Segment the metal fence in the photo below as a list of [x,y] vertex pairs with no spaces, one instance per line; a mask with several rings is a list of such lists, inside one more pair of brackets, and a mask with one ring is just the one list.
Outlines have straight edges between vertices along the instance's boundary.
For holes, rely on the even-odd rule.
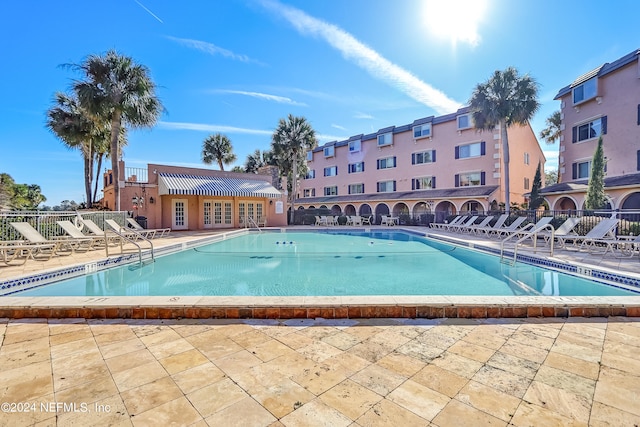
[[14,211],[0,213],[0,241],[21,240],[24,238],[9,224],[12,222],[28,222],[46,238],[51,239],[57,236],[61,236],[66,235],[64,231],[55,221],[68,220],[77,224],[78,216],[86,219],[90,219],[104,229],[104,223],[106,219],[113,219],[117,222],[122,225],[126,224],[127,212],[95,211],[69,212],[55,211]]

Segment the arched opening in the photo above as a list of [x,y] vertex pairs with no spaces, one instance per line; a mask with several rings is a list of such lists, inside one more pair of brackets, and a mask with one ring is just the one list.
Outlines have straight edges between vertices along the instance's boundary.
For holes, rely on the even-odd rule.
[[621,205],[621,209],[640,209],[640,192],[635,192],[630,194],[624,199],[624,200]]
[[350,204],[349,204],[345,206],[344,210],[344,214],[350,216],[355,216],[356,214],[356,210],[354,206]]
[[427,225],[434,221],[434,216],[431,210],[432,204],[424,202],[418,202],[413,208],[413,219],[420,225]]
[[335,216],[338,215],[338,216],[341,215],[342,211],[341,207],[338,205],[333,205],[331,209],[331,214]]
[[382,215],[389,215],[390,213],[389,207],[384,203],[381,203],[376,206],[375,213],[375,217],[372,223],[376,224],[380,224]]
[[555,208],[554,210],[566,211],[573,210],[577,210],[577,208],[575,202],[571,198],[567,197],[562,197],[556,201]]
[[447,217],[456,213],[456,208],[454,204],[448,201],[441,201],[436,205],[435,210],[435,223],[443,223]]
[[393,207],[392,212],[392,216],[397,217],[400,225],[406,225],[410,224],[410,212],[408,207],[404,202],[399,202]]
[[[598,209],[606,210],[610,210],[612,209],[612,205],[609,199],[607,198],[606,197],[605,204],[605,205]],[[582,205],[582,209],[585,210],[587,210],[586,205],[586,200],[585,200]]]
[[315,209],[315,206],[311,205],[310,207],[309,205],[309,209]]
[[301,206],[297,209],[299,210],[303,210],[306,209],[302,206]]
[[321,204],[320,209],[327,209],[327,206],[326,205],[322,205]]
[[482,214],[484,213],[484,209],[483,205],[479,202],[474,200],[469,200],[464,203],[461,208],[460,211],[461,214],[468,214],[475,215]]
[[360,206],[358,215],[359,214],[361,216],[368,216],[372,215],[372,210],[371,206],[367,204],[364,204]]

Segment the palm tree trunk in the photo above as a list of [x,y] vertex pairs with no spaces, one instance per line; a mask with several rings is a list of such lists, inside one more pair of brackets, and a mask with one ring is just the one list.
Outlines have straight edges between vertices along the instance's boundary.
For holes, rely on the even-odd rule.
[[219,167],[221,171],[224,171],[224,168],[223,163],[221,159],[218,159],[218,161]]
[[120,211],[120,207],[119,170],[119,139],[121,123],[121,112],[116,109],[113,113],[111,124],[111,138],[110,147],[111,151],[112,171],[114,177],[114,181],[113,183],[114,187],[115,211]]
[[91,203],[91,194],[92,196],[91,186],[93,178],[91,167],[93,163],[93,158],[87,155],[84,158],[84,165],[85,185],[86,207],[89,207]]
[[507,131],[506,123],[502,120],[499,124],[500,128],[502,142],[503,152],[503,156],[504,172],[503,170],[504,178],[505,202],[505,213],[508,214],[510,213],[510,191],[509,168],[509,164],[510,160],[509,155],[509,147]]
[[295,213],[295,198],[296,194],[297,174],[298,165],[297,164],[297,151],[294,150],[293,155],[292,189],[291,200],[290,224],[293,225],[294,221]]
[[97,163],[97,167],[96,178],[93,196],[92,205],[96,202],[96,198],[98,189],[98,185],[100,177],[100,173],[102,160],[103,155],[98,153],[97,158],[98,158]]

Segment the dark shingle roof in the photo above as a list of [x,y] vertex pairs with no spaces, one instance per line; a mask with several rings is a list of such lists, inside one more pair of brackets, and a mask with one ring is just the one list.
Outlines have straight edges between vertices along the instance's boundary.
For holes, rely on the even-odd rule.
[[558,100],[565,95],[571,92],[572,88],[586,81],[595,76],[600,77],[617,70],[637,60],[640,50],[636,49],[628,54],[610,63],[606,63],[579,77],[570,84],[560,89],[554,99]]
[[[540,190],[540,194],[561,193],[567,192],[586,191],[588,187],[588,179],[584,179],[563,183],[555,184],[544,188]],[[604,186],[609,189],[634,185],[640,185],[640,173],[636,173],[634,174],[630,174],[606,178],[604,180]]]
[[476,187],[471,187],[427,190],[409,191],[405,192],[379,193],[354,195],[336,196],[325,196],[297,199],[296,203],[312,204],[325,203],[356,202],[361,202],[383,200],[406,200],[460,198],[487,197],[497,190],[498,186],[478,186]]

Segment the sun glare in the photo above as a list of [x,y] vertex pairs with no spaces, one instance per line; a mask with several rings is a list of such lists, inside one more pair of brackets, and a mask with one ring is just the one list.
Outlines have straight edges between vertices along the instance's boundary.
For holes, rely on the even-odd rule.
[[450,40],[455,45],[459,42],[465,42],[475,47],[480,42],[480,37],[478,33],[478,24],[483,19],[486,7],[486,0],[427,0],[425,9],[427,29],[436,36]]

